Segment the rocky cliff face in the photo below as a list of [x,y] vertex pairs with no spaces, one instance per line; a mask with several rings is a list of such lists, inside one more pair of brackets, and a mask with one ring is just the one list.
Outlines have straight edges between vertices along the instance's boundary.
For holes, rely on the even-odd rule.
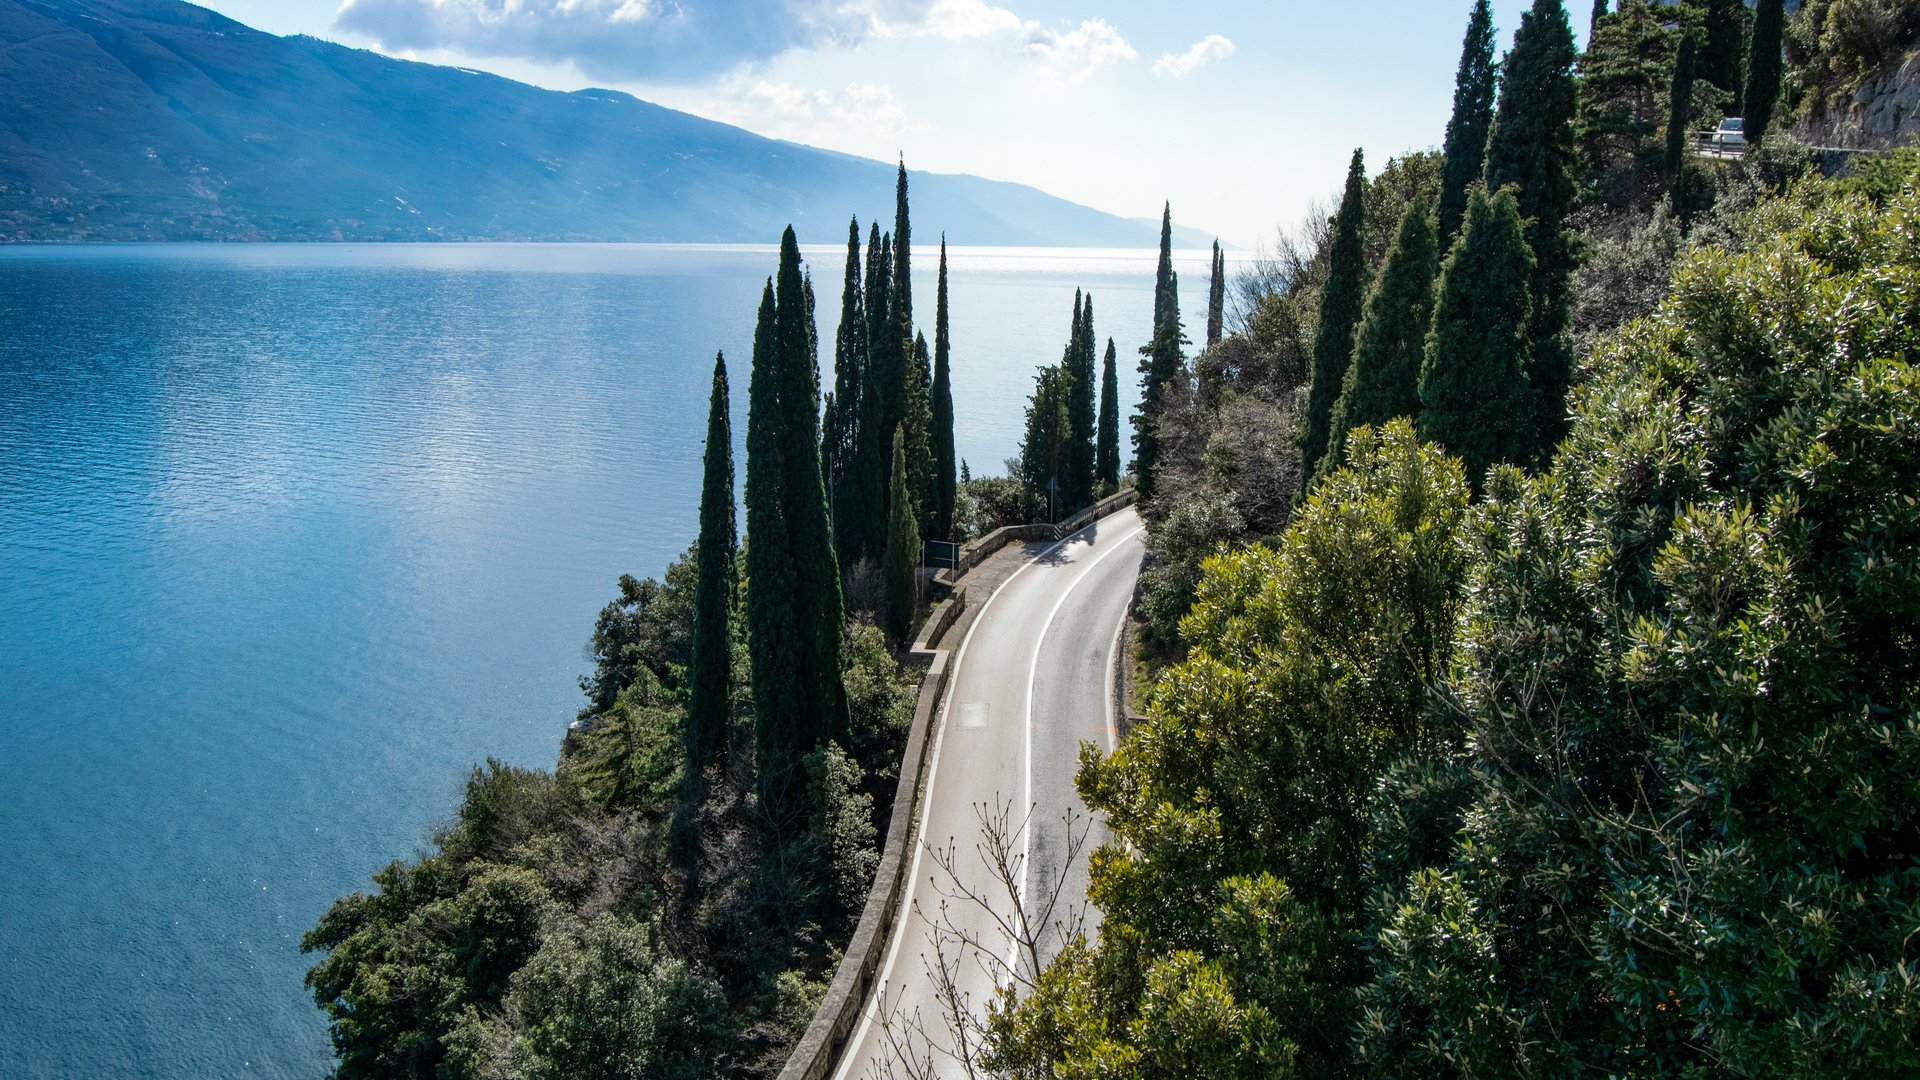
[[1898,66],[1866,81],[1852,96],[1839,103],[1817,103],[1810,116],[1798,125],[1795,136],[1815,146],[1855,149],[1882,150],[1920,142],[1920,51],[1916,51]]

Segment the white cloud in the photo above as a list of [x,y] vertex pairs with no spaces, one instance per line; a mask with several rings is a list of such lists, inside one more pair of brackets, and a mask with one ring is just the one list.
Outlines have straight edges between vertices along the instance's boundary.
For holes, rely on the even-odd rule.
[[1155,76],[1178,79],[1186,77],[1201,69],[1230,56],[1235,52],[1235,44],[1224,36],[1213,34],[1197,42],[1181,54],[1164,54],[1155,61],[1152,69]]
[[816,145],[843,145],[875,138],[893,138],[914,129],[908,113],[888,86],[852,83],[836,90],[801,87],[786,82],[762,81],[740,81],[699,103],[699,113],[742,126],[761,134]]
[[1024,52],[1057,71],[1071,75],[1083,75],[1099,67],[1138,60],[1139,54],[1113,26],[1102,19],[1095,18],[1084,21],[1072,30],[1063,33],[1029,24]]

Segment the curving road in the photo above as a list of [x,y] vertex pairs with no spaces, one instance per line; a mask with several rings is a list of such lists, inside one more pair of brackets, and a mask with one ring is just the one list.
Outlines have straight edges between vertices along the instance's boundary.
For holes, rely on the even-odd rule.
[[[1070,808],[1086,817],[1073,785],[1082,740],[1110,750],[1116,735],[1112,687],[1119,632],[1144,555],[1143,525],[1132,510],[1110,516],[1046,551],[1015,574],[988,601],[958,648],[930,764],[903,913],[875,984],[897,1017],[918,1016],[940,1043],[948,1043],[928,971],[930,924],[953,891],[934,854],[952,843],[964,885],[982,894],[1006,896],[974,851],[982,832],[978,808],[1011,805],[1016,827],[1032,805],[1031,826],[1019,841],[1028,895],[1066,873],[1064,904],[1084,905],[1087,851],[1104,837],[1097,830],[1072,866],[1064,866],[1068,842],[1063,816]],[[834,1075],[846,1079],[908,1075],[897,1063],[888,1069],[888,1036],[877,1016],[877,998],[870,1000]],[[1014,944],[977,905],[948,903],[949,918],[1005,957]],[[961,965],[961,982],[976,1008],[983,1007],[993,988],[991,978],[976,961]],[[939,1075],[965,1074],[936,1052],[932,1057]],[[1049,956],[1060,943],[1048,934],[1042,944]],[[1004,915],[1011,904],[1003,900],[994,906]]]

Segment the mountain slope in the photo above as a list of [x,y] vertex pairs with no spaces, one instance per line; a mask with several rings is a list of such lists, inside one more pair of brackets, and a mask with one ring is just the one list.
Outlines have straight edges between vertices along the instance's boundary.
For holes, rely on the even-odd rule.
[[[771,242],[790,221],[810,243],[839,240],[851,213],[892,215],[893,165],[776,141],[610,91],[551,92],[482,73],[402,61],[306,37],[279,38],[175,0],[0,0],[0,240],[479,240]],[[915,173],[912,179],[917,224],[970,244],[1149,246],[1155,242],[1152,223],[1117,218],[1022,186],[969,177]]]

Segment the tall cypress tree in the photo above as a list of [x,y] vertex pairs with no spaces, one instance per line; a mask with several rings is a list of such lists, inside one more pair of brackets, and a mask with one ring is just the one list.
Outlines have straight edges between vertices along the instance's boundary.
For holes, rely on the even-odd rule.
[[1694,0],[1695,7],[1704,7],[1704,40],[1701,50],[1699,77],[1732,96],[1729,115],[1741,115],[1742,97],[1745,85],[1744,71],[1747,52],[1748,11],[1743,0]]
[[1335,219],[1329,266],[1329,275],[1322,292],[1305,429],[1302,436],[1302,467],[1307,475],[1313,475],[1328,451],[1333,407],[1340,394],[1353,353],[1354,335],[1364,309],[1367,285],[1365,200],[1366,182],[1363,152],[1357,148],[1352,156],[1341,204]]
[[1594,0],[1590,20],[1590,27],[1589,46],[1598,33],[1601,21],[1609,12],[1608,0]]
[[1220,243],[1216,238],[1213,244],[1211,277],[1209,293],[1208,318],[1206,343],[1209,348],[1218,344],[1223,335],[1224,324],[1225,282],[1225,259]]
[[1322,464],[1323,473],[1340,464],[1347,434],[1361,425],[1378,427],[1398,416],[1416,417],[1419,412],[1419,381],[1431,319],[1432,299],[1439,264],[1435,231],[1425,206],[1415,203],[1404,216],[1376,288],[1369,297],[1365,317],[1357,333],[1353,359],[1334,410],[1329,450]]
[[881,234],[876,224],[869,232],[864,303],[867,338],[854,466],[861,474],[858,505],[851,517],[850,537],[840,538],[843,549],[863,561],[878,563],[884,553],[891,431],[905,418],[905,343],[899,338],[893,319],[893,253],[890,234]]
[[1496,91],[1495,36],[1489,0],[1476,0],[1465,36],[1456,77],[1452,114],[1446,129],[1439,204],[1439,242],[1443,249],[1453,243],[1466,209],[1468,188],[1483,177],[1489,136],[1492,125]]
[[1419,435],[1463,459],[1470,480],[1478,490],[1492,464],[1524,461],[1533,444],[1526,363],[1530,297],[1526,286],[1533,272],[1533,257],[1526,242],[1519,206],[1511,188],[1490,197],[1478,188],[1472,192],[1462,236],[1446,260],[1437,288],[1432,328],[1426,342],[1419,384]]
[[842,568],[850,568],[859,561],[860,511],[871,497],[872,478],[858,467],[863,379],[867,365],[868,339],[863,290],[862,255],[857,218],[850,223],[841,316],[835,343],[835,387],[825,419],[823,437],[823,467],[826,471],[835,535],[836,554]]
[[935,481],[935,469],[932,442],[932,388],[931,353],[924,335],[916,334],[911,345],[910,360],[906,368],[907,391],[902,423],[904,427],[908,490],[923,534],[931,531]]
[[931,414],[933,428],[931,436],[935,475],[934,493],[933,536],[943,540],[952,540],[956,499],[956,451],[951,380],[951,353],[946,246],[944,236],[941,241],[936,306],[933,384]]
[[893,250],[892,297],[894,305],[892,317],[905,350],[914,337],[910,264],[910,222],[907,173],[903,159],[899,164],[896,183],[896,220],[893,235]]
[[705,446],[692,637],[689,671],[685,747],[690,773],[697,774],[715,759],[723,743],[732,711],[731,674],[734,607],[737,595],[737,541],[728,377],[723,354],[716,357]]
[[1575,242],[1565,222],[1576,192],[1574,129],[1576,98],[1573,65],[1576,57],[1573,36],[1562,0],[1536,0],[1524,16],[1503,72],[1500,95],[1489,146],[1486,181],[1489,191],[1517,185],[1517,203],[1536,264],[1530,285],[1529,374],[1536,393],[1535,429],[1540,441],[1527,461],[1544,457],[1559,440],[1566,426],[1565,400],[1572,378],[1573,359],[1569,343],[1571,278],[1575,267]]
[[1780,94],[1783,65],[1783,43],[1784,11],[1783,0],[1758,0],[1755,9],[1748,64],[1748,77],[1743,97],[1745,106],[1744,133],[1748,144],[1758,147],[1773,122],[1773,114]]
[[887,541],[883,564],[885,591],[883,629],[897,646],[906,643],[918,601],[918,569],[921,543],[915,511],[908,489],[908,467],[904,426],[895,429],[892,444],[891,475]]
[[1164,207],[1156,281],[1152,338],[1140,351],[1143,358],[1139,369],[1143,377],[1140,412],[1134,415],[1135,467],[1141,498],[1152,498],[1159,445],[1157,427],[1160,413],[1168,403],[1168,396],[1180,391],[1184,364],[1182,346],[1185,341],[1179,319],[1177,277],[1172,268],[1170,202]]
[[1120,474],[1117,351],[1114,341],[1110,338],[1107,344],[1103,366],[1096,446],[1096,481],[1107,492],[1118,490]]
[[1061,478],[1063,506],[1071,512],[1093,502],[1096,466],[1095,429],[1097,417],[1096,360],[1092,297],[1076,295],[1073,329],[1063,362],[1068,374],[1068,444],[1064,474]]
[[1664,169],[1670,186],[1678,184],[1687,161],[1690,122],[1697,69],[1698,50],[1694,31],[1684,27],[1676,56],[1669,96],[1669,113],[1667,126]]
[[802,273],[797,241],[791,227],[783,235],[778,276],[764,294],[755,337],[748,436],[748,631],[752,650],[757,759],[762,807],[777,832],[789,831],[804,816],[806,801],[803,756],[828,739],[850,745],[849,721],[840,666],[843,608],[818,456],[817,340],[810,291]]

